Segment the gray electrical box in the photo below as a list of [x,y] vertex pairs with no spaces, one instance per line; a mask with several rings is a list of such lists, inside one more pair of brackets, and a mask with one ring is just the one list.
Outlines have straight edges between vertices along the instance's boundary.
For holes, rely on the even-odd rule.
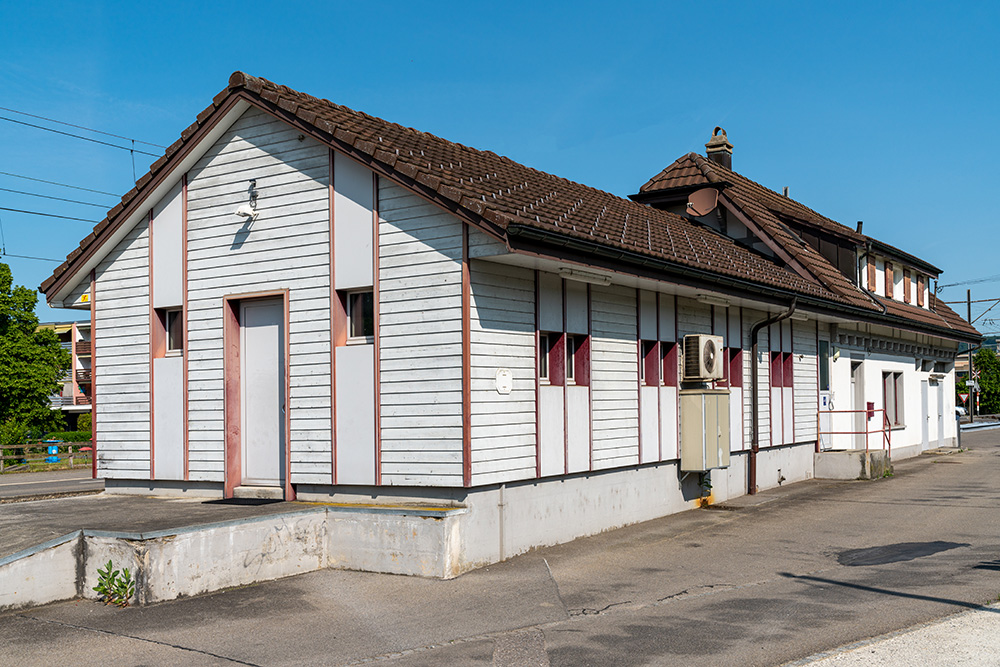
[[730,434],[729,389],[699,389],[680,390],[680,404],[681,472],[701,472],[717,468],[727,468],[730,462]]

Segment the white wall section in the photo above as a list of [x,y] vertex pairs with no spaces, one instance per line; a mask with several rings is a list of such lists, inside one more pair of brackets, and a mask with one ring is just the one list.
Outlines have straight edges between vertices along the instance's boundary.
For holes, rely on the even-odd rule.
[[[389,485],[425,485],[458,486],[463,485],[462,364],[462,222],[383,178],[379,182],[379,304],[382,483]],[[338,384],[338,413],[341,394],[350,386]]]
[[593,468],[599,469],[638,463],[638,372],[636,342],[636,293],[634,289],[617,286],[595,286],[591,287],[592,331],[592,372],[591,389],[593,397]]
[[153,359],[154,371],[154,464],[155,478],[165,480],[183,480],[183,449],[184,427],[183,402],[183,358],[178,356]]
[[148,479],[150,458],[150,318],[148,256],[148,218],[140,223],[100,262],[96,271],[97,285],[96,313],[97,407],[96,412],[98,475],[107,478]]
[[[527,269],[477,260],[471,263],[471,304],[472,480],[473,486],[535,477],[536,437],[535,372],[535,294],[534,271]],[[512,392],[506,395],[498,393],[496,386],[496,371],[501,368],[509,369],[513,376]],[[571,445],[571,467],[575,460]],[[585,464],[589,465],[589,444]]]
[[182,184],[178,182],[161,201],[153,207],[152,236],[152,291],[154,308],[166,308],[179,307],[183,304],[182,283],[183,262],[182,253]]
[[339,152],[334,152],[334,211],[335,285],[338,290],[372,287],[374,271],[373,238],[373,212],[374,196],[372,171]]
[[[223,482],[224,468],[222,301],[224,296],[289,289],[289,306],[291,465],[291,483],[329,483],[331,476],[330,361],[329,150],[264,112],[251,108],[211,147],[188,174],[188,303],[189,475],[191,480]],[[257,179],[257,219],[250,228],[234,212],[238,206],[247,202],[249,179]]]

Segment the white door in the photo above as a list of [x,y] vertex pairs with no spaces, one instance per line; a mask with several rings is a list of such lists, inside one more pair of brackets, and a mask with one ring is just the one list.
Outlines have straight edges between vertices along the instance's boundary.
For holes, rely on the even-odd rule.
[[285,475],[285,446],[284,309],[282,300],[243,301],[240,314],[241,358],[241,402],[242,484],[249,485],[283,486]]
[[861,362],[851,362],[851,389],[853,400],[853,419],[854,445],[855,449],[865,449],[867,445],[868,420],[867,416],[864,389],[864,376]]
[[927,380],[921,380],[921,410],[922,442],[922,449],[926,450],[929,446],[929,422],[931,417],[929,405],[929,386]]
[[937,441],[938,439],[937,446],[941,447],[945,446],[944,437],[944,385],[940,381],[937,385]]

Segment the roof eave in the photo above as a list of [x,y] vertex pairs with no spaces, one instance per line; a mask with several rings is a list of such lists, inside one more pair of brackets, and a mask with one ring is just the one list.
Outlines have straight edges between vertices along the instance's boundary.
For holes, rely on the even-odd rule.
[[[563,253],[544,252],[544,247],[560,247],[579,251],[583,256],[602,261],[594,267],[620,271],[634,275],[641,275],[634,269],[641,268],[663,274],[683,284],[696,287],[709,283],[730,291],[736,296],[742,296],[777,305],[785,305],[791,298],[797,298],[800,305],[831,314],[853,316],[854,319],[870,321],[962,342],[978,342],[982,338],[961,331],[919,323],[909,319],[849,305],[794,291],[769,286],[670,262],[666,260],[586,241],[515,222],[508,226],[509,245],[512,251],[544,255],[551,259],[568,259]],[[522,239],[537,242],[541,247],[523,243]],[[664,279],[664,275],[646,277]]]

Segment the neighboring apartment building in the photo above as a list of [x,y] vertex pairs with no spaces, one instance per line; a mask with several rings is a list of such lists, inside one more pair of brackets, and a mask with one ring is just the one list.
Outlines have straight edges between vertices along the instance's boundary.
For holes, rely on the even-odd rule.
[[451,546],[462,569],[548,544],[693,507],[709,492],[718,501],[812,476],[815,452],[832,448],[881,448],[890,437],[895,458],[954,441],[954,360],[959,341],[978,342],[979,333],[934,297],[929,287],[940,271],[926,262],[844,226],[731,171],[732,147],[720,130],[708,144],[708,157],[686,154],[641,188],[632,201],[236,72],[225,89],[41,287],[52,306],[89,308],[97,342],[94,363],[98,468],[108,491],[267,496],[366,504],[412,502],[464,508]]
[[59,323],[42,323],[39,328],[52,329],[59,339],[62,347],[72,354],[72,362],[69,370],[62,379],[63,387],[60,393],[50,397],[51,409],[64,411],[68,430],[75,430],[80,415],[91,413],[93,389],[91,367],[93,345],[91,337],[91,328],[89,322],[61,322]]

